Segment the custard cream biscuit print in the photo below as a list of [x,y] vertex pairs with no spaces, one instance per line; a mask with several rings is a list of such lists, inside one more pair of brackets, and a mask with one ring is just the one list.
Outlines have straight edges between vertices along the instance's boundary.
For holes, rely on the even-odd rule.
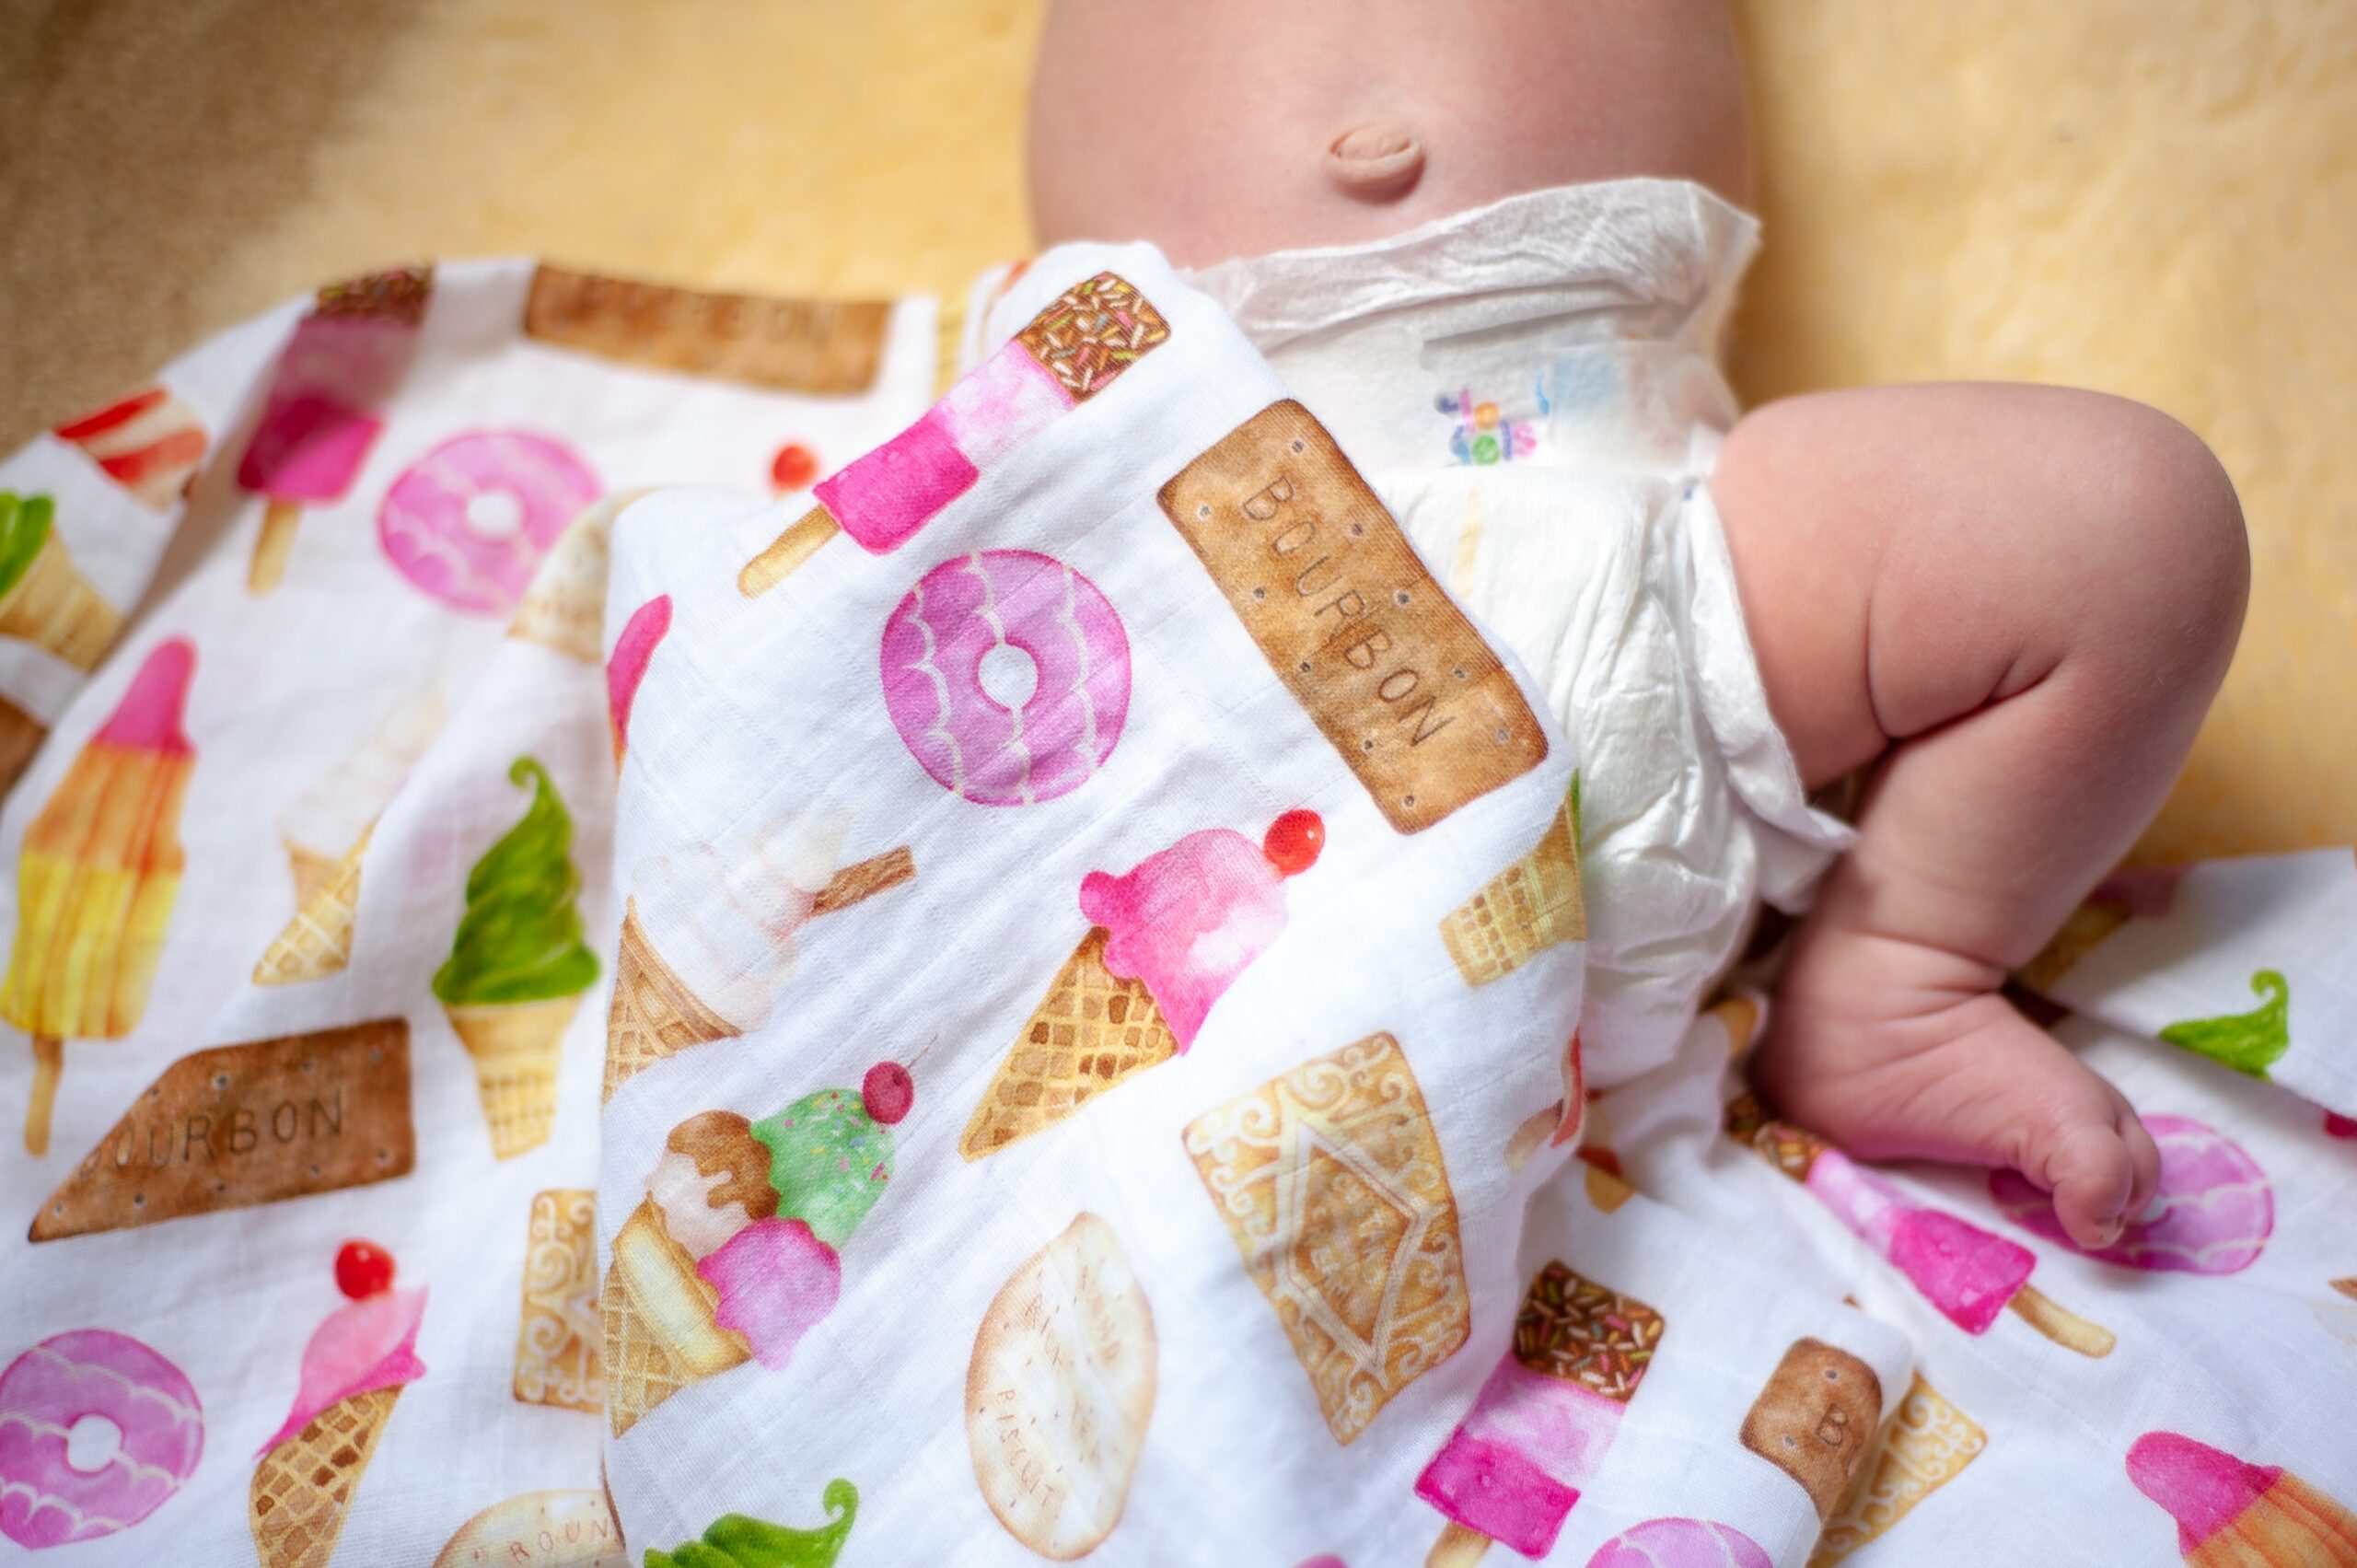
[[1269,662],[1399,832],[1417,833],[1536,768],[1549,753],[1543,728],[1500,657],[1438,586],[1399,527],[1323,426],[1299,403],[1287,399],[1262,410],[1194,460],[1158,493],[1161,507],[1205,566]]

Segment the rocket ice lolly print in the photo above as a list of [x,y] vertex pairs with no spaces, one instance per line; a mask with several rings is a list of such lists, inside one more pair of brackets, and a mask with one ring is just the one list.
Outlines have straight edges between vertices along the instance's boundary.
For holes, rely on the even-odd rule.
[[816,486],[816,505],[744,567],[737,581],[746,598],[757,598],[776,586],[840,532],[874,555],[896,551],[978,481],[982,470],[1003,461],[1055,420],[1102,391],[1170,335],[1167,321],[1132,285],[1108,272],[1074,285],[998,351],[965,375],[911,427]]
[[640,1072],[689,1048],[738,1037],[767,1020],[776,988],[790,975],[797,960],[795,936],[811,918],[844,909],[915,877],[912,853],[901,846],[836,870],[836,855],[848,823],[839,817],[783,818],[754,833],[720,844],[694,844],[649,863],[627,903],[609,1024],[603,1098]]
[[384,426],[383,410],[397,391],[415,355],[432,286],[430,269],[398,269],[321,289],[310,312],[298,322],[276,366],[261,415],[237,471],[239,487],[264,497],[267,505],[250,572],[249,591],[262,596],[279,586],[305,505],[336,502],[346,494]]
[[1585,1483],[1595,1475],[1662,1340],[1666,1320],[1654,1309],[1552,1260],[1535,1276],[1515,1320],[1513,1344],[1485,1383],[1473,1408],[1416,1481],[1416,1493],[1450,1520],[1427,1558],[1428,1568],[1460,1568],[1478,1560],[1492,1539],[1534,1561],[1547,1555]]
[[122,624],[121,613],[81,573],[54,527],[54,501],[45,494],[22,496],[0,491],[0,634],[31,643],[80,671],[92,671],[116,638]]
[[262,1446],[250,1488],[249,1524],[261,1568],[325,1568],[333,1556],[356,1492],[405,1386],[427,1373],[413,1348],[427,1298],[424,1289],[392,1290],[390,1269],[369,1279],[339,1268],[338,1283],[355,1298],[329,1316],[312,1335],[303,1353],[298,1390],[284,1423]]
[[2141,1436],[2128,1452],[2125,1468],[2132,1484],[2177,1520],[2179,1553],[2195,1568],[2357,1568],[2357,1517],[2333,1498],[2280,1467],[2254,1465],[2180,1434],[2154,1430]]
[[1727,1131],[1782,1173],[1804,1186],[1849,1228],[1895,1267],[1948,1319],[1974,1336],[1987,1332],[2000,1311],[2009,1308],[2050,1340],[2084,1356],[2107,1356],[2117,1341],[2110,1331],[2058,1306],[2027,1283],[2037,1260],[2029,1250],[1940,1211],[1916,1205],[1895,1185],[1803,1129],[1765,1118],[1747,1095],[1728,1106]]
[[196,650],[185,638],[173,637],[152,648],[110,717],[91,738],[26,833],[19,860],[18,923],[6,981],[0,984],[0,1016],[30,1036],[36,1068],[25,1131],[26,1147],[36,1156],[45,1154],[64,1039],[119,1039],[139,1026],[177,897],[184,858],[178,827],[195,753],[181,726]]
[[759,1122],[725,1110],[701,1113],[676,1126],[645,1184],[647,1195],[617,1232],[600,1302],[610,1419],[616,1437],[680,1389],[756,1359],[773,1370],[786,1366],[801,1336],[832,1311],[841,1287],[840,1252],[886,1190],[893,1170],[892,1132],[913,1105],[914,1086],[905,1067],[885,1061],[868,1069],[859,1088],[830,1088],[804,1096]]
[[1227,827],[1191,832],[1120,876],[1093,870],[1078,889],[1081,913],[1093,923],[1011,1046],[961,1136],[960,1153],[977,1161],[1074,1114],[1088,1099],[1189,1049],[1214,1004],[1286,925],[1285,880],[1312,867],[1322,851],[1325,827],[1317,813],[1296,808],[1276,818],[1259,844]]
[[80,448],[105,475],[155,512],[166,512],[188,491],[208,447],[208,435],[192,409],[160,385],[146,384],[94,411],[54,428],[52,435]]
[[553,1121],[562,1036],[598,972],[597,959],[586,944],[576,900],[581,880],[570,859],[572,822],[545,769],[537,760],[523,756],[508,770],[510,782],[533,793],[525,815],[474,865],[465,887],[466,910],[453,939],[451,955],[435,974],[431,987],[472,1060],[496,1158],[506,1159],[546,1142]]

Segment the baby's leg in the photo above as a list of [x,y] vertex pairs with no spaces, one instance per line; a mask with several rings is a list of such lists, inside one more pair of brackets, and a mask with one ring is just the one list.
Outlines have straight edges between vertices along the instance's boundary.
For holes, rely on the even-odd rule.
[[1995,993],[2005,973],[2033,955],[2157,811],[2227,667],[2245,610],[2249,563],[2239,508],[2227,477],[2196,436],[2152,409],[2097,394],[2025,387],[1956,385],[1830,393],[1766,406],[1736,425],[1713,480],[1771,705],[1812,784],[1883,756],[1861,819],[1862,844],[1832,872],[1798,940],[1757,1071],[1780,1109],[1869,1156],[1914,1156],[2010,1167],[2054,1191],[2059,1217],[2081,1242],[2101,1246],[2147,1201],[2157,1171],[2154,1147],[2120,1096]]

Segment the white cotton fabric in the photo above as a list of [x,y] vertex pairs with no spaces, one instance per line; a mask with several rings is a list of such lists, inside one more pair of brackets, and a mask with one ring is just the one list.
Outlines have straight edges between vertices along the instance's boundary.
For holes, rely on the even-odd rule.
[[1790,911],[1803,907],[1829,858],[1853,842],[1850,829],[1807,805],[1789,747],[1774,725],[1744,624],[1727,548],[1705,482],[1736,407],[1714,357],[1740,277],[1758,246],[1758,222],[1698,185],[1633,179],[1528,192],[1380,241],[1226,261],[1195,275],[1353,457],[1455,594],[1499,631],[1527,664],[1582,756],[1583,855],[1590,901],[1589,989],[1582,1032],[1596,1080],[1610,1084],[1666,1061],[1703,993],[1733,955],[1760,897]]

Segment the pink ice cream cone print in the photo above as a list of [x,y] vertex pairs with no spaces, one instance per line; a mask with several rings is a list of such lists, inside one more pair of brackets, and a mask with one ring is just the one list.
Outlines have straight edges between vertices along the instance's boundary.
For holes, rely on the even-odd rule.
[[776,586],[841,532],[869,554],[882,555],[899,549],[976,482],[983,471],[1003,461],[1059,418],[1102,391],[1169,336],[1167,322],[1132,285],[1111,273],[1101,273],[1069,289],[995,354],[961,377],[913,426],[816,485],[816,505],[744,567],[737,579],[741,593],[755,598]]
[[1747,1096],[1728,1107],[1727,1129],[1759,1156],[1805,1189],[1904,1276],[1949,1320],[1974,1336],[1987,1332],[2001,1311],[2010,1309],[2050,1340],[2084,1356],[2108,1355],[2117,1340],[2111,1332],[2061,1307],[2027,1283],[2037,1260],[2029,1250],[1943,1212],[1912,1203],[1896,1185],[1801,1128],[1763,1118]]
[[267,506],[250,572],[249,587],[256,596],[272,592],[281,582],[304,506],[340,501],[351,488],[384,426],[383,410],[395,394],[413,360],[431,292],[430,270],[401,269],[320,290],[311,312],[298,322],[276,366],[261,415],[237,471],[240,488],[264,497]]
[[1080,912],[1093,923],[1011,1046],[960,1139],[960,1152],[976,1161],[1071,1116],[1091,1098],[1188,1050],[1218,999],[1282,933],[1287,921],[1283,882],[1313,866],[1323,848],[1324,824],[1315,812],[1294,809],[1278,817],[1257,845],[1234,829],[1219,828],[1191,832],[1122,875],[1091,871],[1079,888]]
[[2176,1432],[2155,1431],[2143,1434],[2131,1448],[2125,1462],[2129,1478],[2140,1492],[2168,1512],[2177,1525],[2177,1549],[2190,1568],[2357,1568],[2357,1516],[2335,1499],[2280,1467],[2255,1465]]
[[1585,1278],[1559,1261],[1549,1263],[1533,1280],[1515,1321],[1514,1342],[1485,1383],[1475,1405],[1417,1480],[1415,1492],[1450,1521],[1427,1558],[1428,1568],[1460,1568],[1476,1561],[1493,1540],[1534,1561],[1549,1554],[1569,1513],[1602,1461],[1664,1336],[1665,1319],[1652,1307]]
[[629,725],[636,697],[654,653],[669,631],[672,616],[672,599],[667,593],[641,605],[625,622],[607,664],[610,726],[616,768],[619,772],[626,753]]
[[2117,1243],[2093,1251],[2073,1242],[2054,1214],[2048,1194],[2011,1169],[1991,1172],[1991,1197],[2009,1218],[2043,1238],[2090,1258],[2134,1270],[2214,1274],[2236,1273],[2257,1260],[2273,1228],[2274,1202],[2267,1177],[2246,1150],[2202,1122],[2180,1116],[2155,1113],[2142,1119],[2160,1152],[2160,1175],[2154,1199],[2142,1213],[2131,1218]]
[[426,1375],[414,1348],[428,1295],[424,1289],[392,1290],[390,1260],[377,1253],[384,1267],[373,1273],[339,1267],[338,1283],[353,1300],[329,1316],[313,1333],[302,1355],[298,1389],[284,1423],[262,1446],[250,1488],[249,1524],[261,1568],[326,1568],[335,1551],[357,1492],[405,1386]]

